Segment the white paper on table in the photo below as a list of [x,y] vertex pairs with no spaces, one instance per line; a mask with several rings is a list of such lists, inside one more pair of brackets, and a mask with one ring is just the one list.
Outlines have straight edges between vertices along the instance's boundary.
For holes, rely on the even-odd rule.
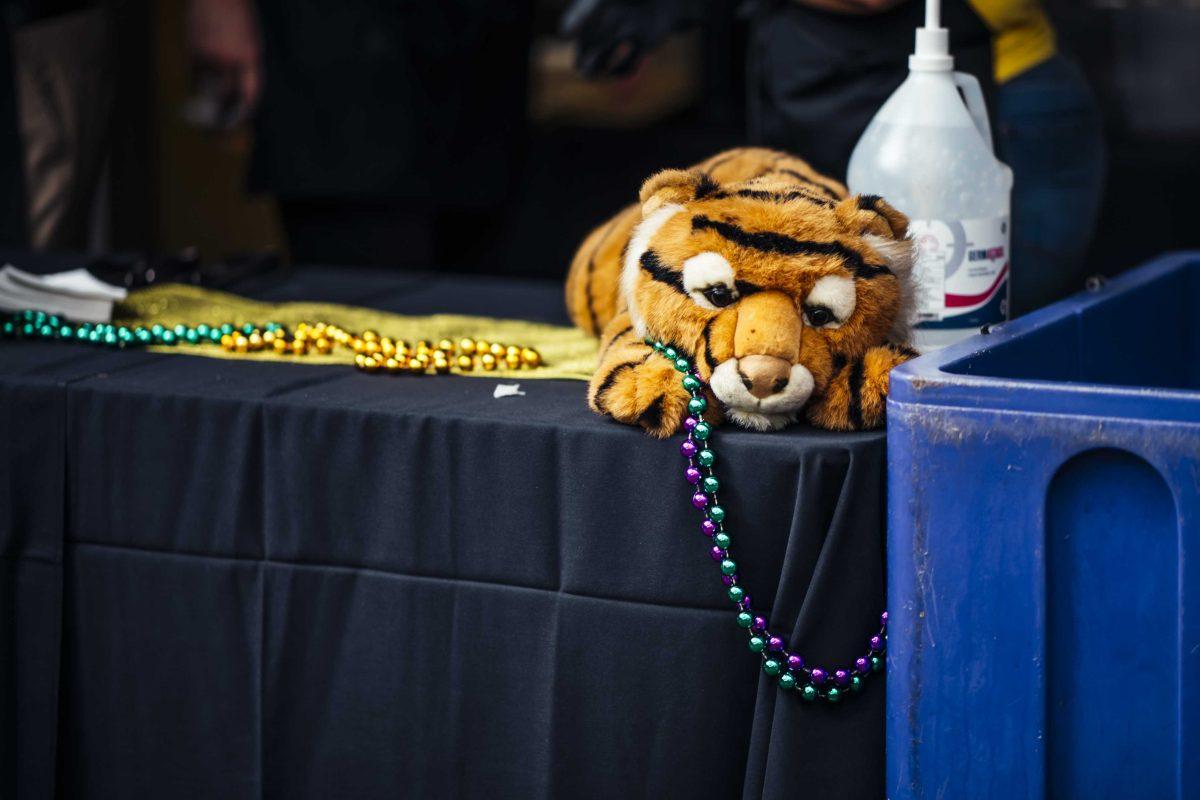
[[520,391],[519,384],[505,384],[501,383],[496,385],[494,392],[494,398],[499,399],[504,397],[517,396],[523,396],[527,393]]
[[16,282],[30,288],[66,293],[76,296],[100,297],[115,301],[122,301],[127,297],[127,289],[111,285],[100,280],[83,268],[81,268],[45,275],[39,275],[22,270],[8,263],[0,271],[8,275]]

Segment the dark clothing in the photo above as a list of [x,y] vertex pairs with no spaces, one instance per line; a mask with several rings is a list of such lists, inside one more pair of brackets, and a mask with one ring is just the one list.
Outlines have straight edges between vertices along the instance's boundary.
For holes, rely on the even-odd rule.
[[1011,297],[1013,316],[1026,313],[1082,289],[1087,276],[1098,271],[1084,260],[1096,228],[1105,179],[1106,154],[1099,109],[1080,69],[1064,57],[1057,56],[1007,81],[998,89],[996,139],[998,156],[1013,169],[1012,219],[1013,269]]
[[285,198],[315,200],[406,200],[417,206],[482,207],[502,202],[513,179],[525,111],[525,90],[532,7],[528,1],[444,0],[433,2],[382,0],[316,0],[299,4],[282,0],[258,0],[264,46],[265,89],[256,124],[256,145],[250,172],[250,187]]
[[[913,52],[915,29],[923,24],[923,3],[909,1],[887,12],[874,15],[844,15],[810,9],[790,0],[768,0],[758,3],[751,18],[748,77],[749,120],[751,141],[796,153],[825,173],[843,180],[855,144],[878,109],[908,75],[907,56]],[[980,18],[961,0],[947,0],[942,7],[943,25],[949,28],[956,69],[978,77],[992,108],[992,37]]]

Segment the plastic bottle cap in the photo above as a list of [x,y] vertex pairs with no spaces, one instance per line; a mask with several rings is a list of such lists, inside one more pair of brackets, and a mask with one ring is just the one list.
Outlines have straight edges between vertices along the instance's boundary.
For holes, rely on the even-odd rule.
[[909,69],[915,71],[952,71],[954,63],[953,57],[949,55],[949,43],[948,30],[944,28],[918,27],[916,31],[915,48],[914,52],[909,58]]

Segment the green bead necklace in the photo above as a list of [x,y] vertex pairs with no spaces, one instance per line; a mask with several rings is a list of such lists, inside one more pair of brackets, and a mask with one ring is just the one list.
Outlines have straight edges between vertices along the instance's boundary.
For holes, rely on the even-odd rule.
[[717,493],[721,485],[713,469],[717,457],[712,446],[713,428],[701,416],[709,404],[703,395],[704,384],[690,359],[675,348],[648,337],[645,342],[683,374],[682,386],[691,396],[684,425],[687,435],[679,449],[688,462],[684,478],[695,488],[691,498],[692,505],[704,515],[700,531],[713,540],[710,555],[718,565],[727,598],[737,606],[736,624],[748,632],[748,648],[760,658],[763,671],[784,691],[796,690],[803,700],[837,703],[848,693],[860,693],[868,676],[883,671],[888,616],[886,611],[881,614],[879,631],[868,639],[868,652],[854,660],[854,667],[829,671],[821,667],[808,665],[798,653],[790,651],[782,638],[771,633],[766,618],[753,610],[749,593],[739,582],[738,565],[731,555],[731,538],[725,528],[727,511],[719,502]]

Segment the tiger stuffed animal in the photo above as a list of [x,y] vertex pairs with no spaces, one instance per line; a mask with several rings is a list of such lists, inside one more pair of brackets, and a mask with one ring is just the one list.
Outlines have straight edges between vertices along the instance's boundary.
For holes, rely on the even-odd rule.
[[917,354],[907,346],[913,244],[907,237],[907,218],[876,195],[849,196],[842,184],[816,173],[806,162],[781,152],[746,147],[722,153],[688,170],[668,169],[651,176],[641,187],[640,199],[588,235],[573,259],[566,286],[567,307],[576,325],[601,339],[600,364],[589,385],[588,400],[592,410],[644,428],[657,438],[672,435],[686,418],[689,395],[670,361],[654,356],[646,337],[668,343],[692,359],[707,386],[707,420],[718,423],[723,417],[757,430],[779,429],[802,414],[815,426],[839,430],[871,429],[883,424],[889,369]]

